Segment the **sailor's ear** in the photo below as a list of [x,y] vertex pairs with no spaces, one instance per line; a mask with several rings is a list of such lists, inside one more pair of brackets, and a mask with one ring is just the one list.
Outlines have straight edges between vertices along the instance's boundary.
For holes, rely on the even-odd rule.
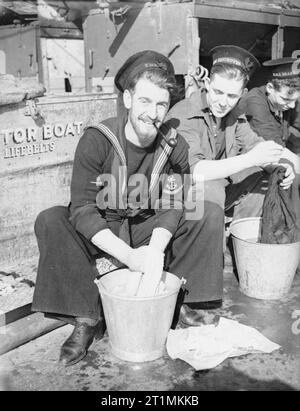
[[204,81],[204,85],[207,90],[209,90],[210,86],[210,79],[211,78],[207,77],[202,81]]
[[123,102],[126,109],[130,109],[132,104],[132,97],[130,91],[126,89],[125,91],[124,89],[123,98]]
[[269,81],[266,85],[266,90],[268,94],[272,93],[274,91],[274,87],[272,83],[270,82]]
[[248,92],[248,88],[244,88],[242,94],[242,96],[245,96]]

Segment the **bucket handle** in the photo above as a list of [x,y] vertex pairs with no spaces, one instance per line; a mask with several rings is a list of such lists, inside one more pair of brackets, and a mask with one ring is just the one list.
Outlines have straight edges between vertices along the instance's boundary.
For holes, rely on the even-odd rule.
[[99,274],[96,276],[95,281],[96,283],[96,280],[100,280],[98,283],[97,281],[97,285],[100,289],[105,290],[106,290],[106,288],[102,282],[101,282],[101,278],[106,275],[118,270],[123,269],[121,268],[126,268],[126,266],[124,265],[120,267],[117,267],[109,271],[108,271],[101,275]]

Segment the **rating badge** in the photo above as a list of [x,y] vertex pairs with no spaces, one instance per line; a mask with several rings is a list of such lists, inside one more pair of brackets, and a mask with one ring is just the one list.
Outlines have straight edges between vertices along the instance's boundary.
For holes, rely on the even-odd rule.
[[179,184],[178,183],[178,178],[180,178],[180,183],[181,183],[181,179],[179,175],[177,178],[177,180],[175,175],[169,175],[164,189],[164,193],[171,194],[175,194],[179,192],[182,188],[182,184]]

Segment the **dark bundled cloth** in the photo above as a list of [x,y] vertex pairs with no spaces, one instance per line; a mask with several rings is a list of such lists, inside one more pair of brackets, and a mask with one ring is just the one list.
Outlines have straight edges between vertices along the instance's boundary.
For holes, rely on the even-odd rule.
[[296,215],[291,197],[292,193],[291,186],[289,189],[285,190],[279,185],[284,178],[285,172],[285,168],[281,166],[277,166],[273,171],[270,177],[269,182],[268,190],[264,201],[262,218],[261,243],[280,244],[292,243],[300,240],[300,231],[296,221]]

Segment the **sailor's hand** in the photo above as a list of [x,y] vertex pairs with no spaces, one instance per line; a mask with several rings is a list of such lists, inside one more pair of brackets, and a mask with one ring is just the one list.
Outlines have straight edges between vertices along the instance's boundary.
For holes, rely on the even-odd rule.
[[159,284],[163,272],[164,260],[164,253],[158,248],[149,244],[148,246],[143,246],[136,249],[133,249],[129,256],[128,262],[127,264],[130,270],[135,271],[140,271],[142,274],[141,280],[137,295],[140,296],[153,296]]
[[143,272],[144,268],[145,257],[147,252],[147,247],[149,246],[141,246],[141,247],[134,249],[132,249],[126,261],[126,264],[131,271],[136,271]]
[[280,163],[280,166],[282,166],[285,168],[286,168],[285,174],[285,178],[283,180],[280,184],[280,186],[284,189],[288,189],[292,184],[295,178],[295,174],[292,166],[288,164],[284,163]]
[[247,153],[247,156],[250,161],[250,166],[254,166],[263,167],[269,164],[278,164],[282,154],[284,148],[280,145],[272,141],[265,141],[260,143],[259,143],[252,149]]
[[143,275],[141,280],[137,296],[153,296],[156,292],[162,277],[164,262],[164,253],[158,248],[149,245],[146,251],[143,271]]

